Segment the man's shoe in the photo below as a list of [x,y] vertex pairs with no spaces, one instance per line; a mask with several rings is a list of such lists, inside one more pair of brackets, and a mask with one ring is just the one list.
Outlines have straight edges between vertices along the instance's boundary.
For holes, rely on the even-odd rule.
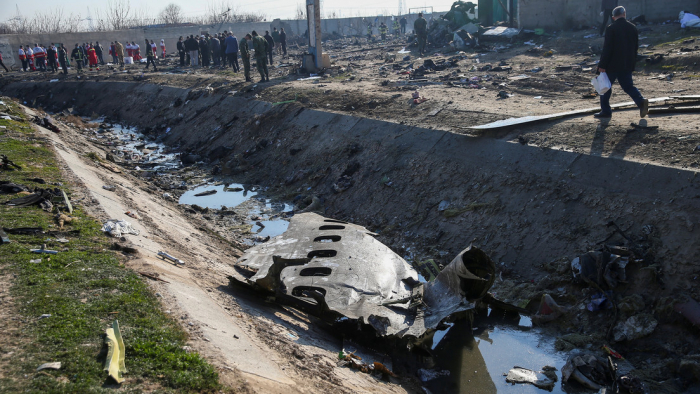
[[645,118],[647,116],[649,108],[649,103],[648,99],[644,99],[640,108],[640,116],[641,118]]
[[595,113],[594,116],[596,118],[611,118],[612,116],[612,114],[610,113],[598,112],[600,113]]

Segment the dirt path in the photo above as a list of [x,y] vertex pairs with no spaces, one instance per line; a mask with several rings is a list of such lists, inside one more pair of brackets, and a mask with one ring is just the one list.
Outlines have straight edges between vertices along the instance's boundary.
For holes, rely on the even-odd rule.
[[[113,218],[128,220],[141,234],[126,236],[140,252],[129,256],[126,264],[134,270],[156,275],[169,283],[154,281],[152,285],[162,298],[163,308],[177,318],[190,333],[190,345],[221,370],[222,381],[240,389],[263,393],[303,393],[324,391],[347,392],[401,393],[407,391],[397,384],[380,382],[372,377],[335,367],[335,358],[342,344],[336,339],[310,325],[304,315],[272,306],[266,306],[253,299],[247,300],[230,291],[227,278],[232,269],[230,265],[241,252],[208,233],[203,226],[186,217],[175,204],[147,191],[148,184],[126,173],[115,173],[97,164],[84,155],[99,149],[90,145],[83,135],[63,124],[60,135],[38,127],[53,143],[68,171],[83,186],[88,210],[101,221]],[[182,267],[160,259],[156,253],[161,250],[169,252],[186,263]],[[128,211],[138,212],[139,219],[135,220],[123,214]],[[103,189],[102,185],[118,185],[114,193]],[[32,109],[25,108],[29,115],[36,114]]]

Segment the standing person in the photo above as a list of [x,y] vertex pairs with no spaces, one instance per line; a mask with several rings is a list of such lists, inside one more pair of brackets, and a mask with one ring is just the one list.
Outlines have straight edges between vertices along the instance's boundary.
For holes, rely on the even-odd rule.
[[382,41],[385,41],[387,35],[388,29],[387,25],[383,22],[381,22],[379,27],[379,31],[381,36]]
[[264,38],[258,35],[256,31],[252,31],[253,50],[255,50],[255,54],[257,66],[257,69],[261,76],[260,82],[264,82],[269,81],[269,75],[268,68],[266,63],[267,59],[268,47],[268,41]]
[[269,57],[269,63],[271,67],[273,64],[273,50],[275,43],[274,39],[272,37],[269,32],[266,29],[264,38],[268,43],[267,49],[267,53]]
[[109,53],[110,56],[112,56],[112,63],[115,64],[117,63],[117,60],[115,46],[114,42],[110,42]]
[[56,72],[58,68],[56,62],[57,49],[56,48],[52,42],[51,44],[47,50],[47,55],[48,67],[51,72],[54,73]]
[[115,48],[116,52],[117,60],[120,66],[124,67],[124,45],[117,41],[115,41]]
[[125,45],[125,48],[127,57],[133,57],[133,49],[132,44],[127,41]]
[[284,56],[287,56],[286,41],[287,36],[285,31],[282,27],[280,33],[279,37],[283,53]]
[[220,64],[220,42],[216,34],[211,37],[210,42],[210,46],[212,53],[213,61],[213,65],[217,68]]
[[4,64],[2,57],[2,51],[0,51],[0,66],[1,64],[3,68],[4,68],[6,72],[10,72],[9,71],[5,65]]
[[132,42],[132,47],[134,59],[133,59],[135,63],[140,61],[142,58],[142,56],[140,54],[140,46],[133,41]]
[[240,48],[241,58],[244,68],[244,74],[246,82],[252,82],[250,75],[250,52],[249,48],[248,41],[252,39],[251,34],[246,34],[240,44]]
[[372,36],[372,24],[370,21],[367,27],[367,39],[370,40],[371,40]]
[[[640,109],[640,117],[644,118],[648,112],[648,100],[643,97],[637,88],[633,85],[632,73],[635,69],[638,49],[638,32],[636,26],[626,20],[626,9],[620,6],[613,10],[612,15],[613,23],[606,28],[604,46],[598,66],[598,72],[606,72],[612,84],[617,80],[624,91],[630,96]],[[609,89],[604,95],[600,96],[601,112],[595,114],[595,118],[611,118],[612,112],[609,102],[613,89]]]
[[82,46],[80,46],[80,49],[82,53],[82,66],[85,67],[87,66],[87,44],[85,43],[84,42]]
[[149,64],[153,64],[154,71],[157,72],[157,68],[155,62],[155,51],[154,53],[153,48],[149,43],[147,39],[146,40],[146,47],[145,45],[146,57],[147,61],[146,62],[146,69],[148,69],[149,65]]
[[280,44],[280,36],[279,32],[275,26],[271,35],[274,43],[275,52],[279,54]]
[[198,65],[198,44],[196,40],[194,39],[194,35],[190,35],[190,37],[185,43],[186,48],[188,52],[190,59],[190,65],[193,67]]
[[414,23],[414,29],[417,36],[418,44],[418,50],[421,57],[424,54],[427,41],[427,21],[423,18],[423,14],[421,11],[418,15],[418,19]]
[[67,75],[67,62],[68,58],[67,55],[67,51],[63,44],[61,44],[58,50],[58,59],[64,75]]
[[103,47],[98,43],[100,42],[96,41],[94,46],[96,54],[98,58],[100,65],[105,65],[103,58]]
[[75,61],[77,65],[77,71],[79,74],[82,70],[82,63],[83,55],[81,50],[80,49],[79,44],[76,43],[74,49],[72,50],[70,58],[75,60]]
[[150,43],[151,46],[153,51],[154,58],[157,58],[156,53],[157,55],[157,47],[153,40],[151,40]]
[[405,16],[403,16],[400,20],[399,22],[400,26],[400,30],[402,35],[405,35],[406,31],[407,20]]
[[22,71],[26,72],[27,71],[28,63],[26,54],[22,45],[20,45],[19,50],[19,58],[22,64]]
[[220,43],[221,47],[221,64],[222,68],[225,68],[227,63],[226,46],[225,41],[228,36],[227,32],[225,30],[224,33],[220,33],[219,36]]
[[601,0],[601,11],[600,15],[604,18],[600,28],[600,35],[603,36],[607,25],[608,18],[612,16],[613,9],[615,9],[618,5],[618,0]]
[[393,22],[393,29],[394,35],[398,36],[400,33],[400,27],[398,18],[395,18]]
[[36,71],[36,68],[34,62],[34,56],[32,48],[28,44],[26,47],[26,55],[28,60],[28,64],[31,71]]
[[37,43],[36,45],[35,43],[35,48],[33,49],[35,66],[41,71],[46,71],[45,58],[45,54],[42,47]]
[[209,44],[206,38],[202,38],[199,42],[199,47],[201,55],[202,61],[202,66],[205,67],[209,67],[210,65],[210,56],[211,52],[209,46]]
[[185,56],[186,50],[185,52],[185,47],[182,36],[180,36],[178,41],[177,44],[177,49],[180,60],[180,67],[185,66]]
[[164,39],[161,39],[160,45],[162,52],[162,59],[165,59],[166,57],[166,48],[165,44]]
[[226,53],[228,60],[232,67],[234,72],[239,72],[240,68],[237,60],[239,48],[238,41],[234,34],[229,32],[227,37],[225,41],[226,45]]
[[94,65],[97,71],[100,71],[98,64],[98,59],[94,47],[90,46],[88,50],[88,54],[89,70],[92,71]]

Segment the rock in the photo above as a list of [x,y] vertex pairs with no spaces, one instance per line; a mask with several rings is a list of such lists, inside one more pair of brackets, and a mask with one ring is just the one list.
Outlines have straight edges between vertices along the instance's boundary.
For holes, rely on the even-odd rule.
[[618,307],[623,316],[631,316],[638,313],[644,309],[645,305],[644,298],[639,294],[636,294],[623,298],[618,305]]
[[700,382],[700,362],[696,359],[682,359],[679,365],[678,371],[678,375],[685,381],[689,383],[696,382]]
[[659,323],[649,314],[640,314],[631,317],[625,321],[618,324],[614,329],[614,340],[615,342],[635,340],[651,334]]

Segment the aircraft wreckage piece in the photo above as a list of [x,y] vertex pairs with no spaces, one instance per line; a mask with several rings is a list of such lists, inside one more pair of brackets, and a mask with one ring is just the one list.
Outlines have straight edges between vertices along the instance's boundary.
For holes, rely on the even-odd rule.
[[487,293],[495,277],[495,265],[482,250],[470,247],[462,252],[430,283],[420,282],[418,272],[403,259],[379,241],[364,227],[340,221],[328,219],[313,213],[304,213],[293,216],[285,233],[250,249],[240,258],[236,267],[240,275],[230,277],[233,283],[240,282],[275,294],[277,301],[301,307],[319,315],[345,317],[369,324],[382,336],[391,335],[417,337],[435,328],[450,315],[474,308],[475,302]]

